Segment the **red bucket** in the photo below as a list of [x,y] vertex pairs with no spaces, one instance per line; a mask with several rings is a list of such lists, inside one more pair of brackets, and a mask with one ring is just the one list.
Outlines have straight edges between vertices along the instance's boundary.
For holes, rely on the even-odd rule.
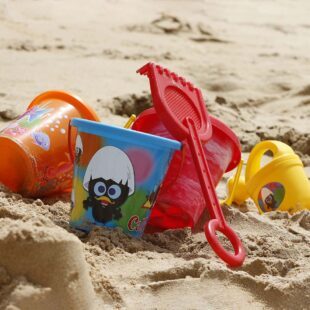
[[[146,232],[156,232],[168,229],[173,229],[187,227],[194,228],[205,211],[205,199],[201,189],[200,184],[191,155],[189,147],[186,141],[184,141],[182,151],[176,151],[171,163],[152,211],[148,224],[146,228]],[[234,169],[238,164],[241,158],[241,148],[239,140],[232,130],[219,120],[214,117],[210,116],[212,125],[213,133],[212,137],[204,147],[212,177],[213,183],[216,187],[224,173]],[[156,114],[153,107],[141,113],[133,125],[131,129],[172,139],[173,138]]]

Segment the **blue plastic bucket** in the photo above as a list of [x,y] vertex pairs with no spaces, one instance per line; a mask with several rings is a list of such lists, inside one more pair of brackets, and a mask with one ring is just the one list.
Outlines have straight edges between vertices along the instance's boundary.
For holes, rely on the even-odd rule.
[[72,196],[72,209],[70,223],[72,227],[86,231],[90,231],[94,226],[119,227],[126,233],[138,237],[142,235],[148,220],[157,195],[170,163],[174,150],[181,150],[181,143],[177,141],[139,132],[82,119],[73,119],[71,125],[77,129],[77,135],[75,147],[75,155],[74,178]]

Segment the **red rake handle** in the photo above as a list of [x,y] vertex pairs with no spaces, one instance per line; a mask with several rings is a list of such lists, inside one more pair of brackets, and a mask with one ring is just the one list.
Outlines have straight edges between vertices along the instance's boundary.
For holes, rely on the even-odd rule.
[[185,122],[189,130],[189,134],[188,140],[194,161],[204,196],[207,203],[207,208],[209,212],[211,219],[217,219],[220,225],[220,227],[224,227],[226,224],[225,219],[218,201],[207,162],[203,148],[202,144],[199,137],[198,132],[192,119],[187,117]]
[[[194,122],[191,118],[187,117],[185,120],[185,124],[189,130],[189,134],[188,141],[200,181],[201,186],[206,202],[206,208],[208,209],[211,219],[204,227],[206,238],[216,254],[231,267],[236,267],[241,266],[245,258],[245,252],[241,242],[237,234],[227,225],[220,205],[218,200],[212,180],[205,153],[196,128]],[[217,230],[227,237],[231,243],[234,249],[234,254],[225,249],[220,243],[216,234]]]

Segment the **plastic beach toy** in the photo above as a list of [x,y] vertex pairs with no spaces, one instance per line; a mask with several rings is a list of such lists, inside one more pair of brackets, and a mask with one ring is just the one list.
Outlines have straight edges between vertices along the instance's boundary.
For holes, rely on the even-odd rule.
[[[195,170],[195,165],[187,142],[183,140],[183,146],[181,151],[176,151],[173,158],[157,198],[145,232],[156,232],[171,229],[187,227],[196,228],[201,224],[206,215],[205,199],[200,184],[198,176]],[[211,139],[203,146],[211,174],[212,180],[215,187],[218,184],[224,173],[229,171],[235,168],[240,160],[241,156],[241,147],[238,139],[231,129],[219,120],[210,115],[213,133]],[[154,108],[151,108],[141,113],[133,124],[132,129],[168,138],[173,138],[168,130],[161,121]]]
[[241,159],[237,168],[236,175],[235,173],[235,178],[229,185],[229,195],[223,200],[220,202],[222,206],[223,205],[231,206],[233,202],[233,198],[235,195],[237,189],[238,181],[240,178],[240,177],[242,170],[243,164],[243,160]]
[[26,196],[35,197],[41,197],[70,191],[72,186],[72,177],[73,165],[70,159],[68,141],[68,125],[72,117],[79,117],[94,120],[99,120],[94,111],[89,107],[79,98],[61,91],[49,91],[41,94],[34,99],[29,106],[26,112],[17,119],[13,121],[5,128],[0,133],[0,181],[14,192],[18,192]]
[[[180,77],[166,69],[152,63],[148,63],[137,71],[141,74],[147,75],[150,81],[152,95],[155,108],[164,125],[176,139],[182,141],[186,140],[189,146],[194,162],[206,203],[205,205],[211,218],[204,227],[206,237],[209,243],[217,255],[229,265],[233,267],[241,266],[245,258],[245,252],[241,242],[237,235],[228,225],[225,220],[221,207],[217,198],[210,171],[203,147],[202,142],[208,141],[212,135],[212,125],[202,98],[201,92],[190,83],[186,82],[184,78]],[[223,247],[216,234],[217,230],[227,237],[233,246],[234,253],[230,252]]]
[[143,233],[160,187],[174,152],[182,147],[180,142],[126,129],[80,119],[73,119],[72,126],[77,128],[78,134],[76,140],[74,179],[72,200],[73,208],[71,214],[70,226],[89,232],[94,226],[119,227],[126,233],[139,238]]
[[[229,191],[233,182],[237,183],[236,191],[232,198],[235,202],[240,204],[249,197],[253,199],[260,213],[278,210],[293,213],[305,209],[310,210],[310,183],[304,171],[302,163],[300,159],[288,145],[278,141],[263,141],[256,145],[251,152],[247,162],[245,176],[238,179],[238,176],[229,180],[228,185]],[[261,163],[263,156],[268,151],[272,153],[272,160],[262,167]]]

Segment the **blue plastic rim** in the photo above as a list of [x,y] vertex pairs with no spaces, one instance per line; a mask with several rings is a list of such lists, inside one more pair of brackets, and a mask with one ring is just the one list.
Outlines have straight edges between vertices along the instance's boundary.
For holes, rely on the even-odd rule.
[[77,128],[79,132],[83,132],[95,135],[102,137],[107,137],[111,139],[121,140],[126,141],[132,141],[133,144],[138,144],[146,147],[161,148],[166,148],[174,150],[181,150],[182,144],[178,141],[157,136],[137,131],[115,126],[104,124],[99,122],[91,121],[79,118],[75,118],[71,120],[71,125]]

